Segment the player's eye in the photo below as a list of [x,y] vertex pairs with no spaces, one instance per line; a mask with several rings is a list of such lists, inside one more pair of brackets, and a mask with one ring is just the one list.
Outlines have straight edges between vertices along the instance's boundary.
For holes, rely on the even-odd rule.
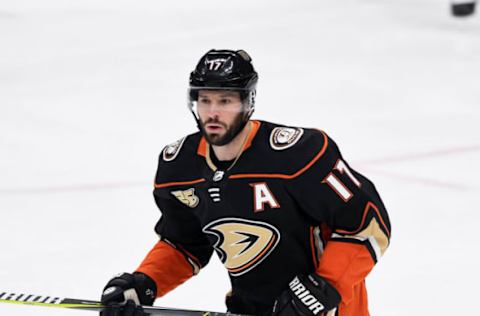
[[225,105],[227,105],[231,103],[232,102],[230,98],[223,98],[220,100],[220,104]]
[[199,97],[198,99],[198,103],[201,104],[210,104],[211,100],[210,102],[210,99],[203,97]]

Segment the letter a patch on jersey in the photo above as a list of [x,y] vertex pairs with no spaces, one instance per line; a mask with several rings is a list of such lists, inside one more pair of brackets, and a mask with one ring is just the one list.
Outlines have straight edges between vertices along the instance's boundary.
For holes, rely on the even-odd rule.
[[251,183],[250,185],[253,189],[254,212],[264,211],[265,207],[265,204],[268,204],[272,208],[279,208],[280,204],[277,201],[266,183],[262,182],[263,183]]
[[196,196],[194,192],[194,188],[189,188],[191,189],[184,190],[172,191],[171,194],[175,196],[178,200],[187,206],[191,208],[195,207],[199,204],[199,200],[198,196]]

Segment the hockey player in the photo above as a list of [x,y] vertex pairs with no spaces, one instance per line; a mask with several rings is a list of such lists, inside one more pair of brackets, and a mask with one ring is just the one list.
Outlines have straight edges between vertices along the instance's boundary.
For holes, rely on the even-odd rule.
[[107,316],[144,315],[139,304],[149,305],[200,271],[215,251],[229,272],[232,289],[225,299],[229,312],[256,315],[325,315],[358,316],[369,315],[365,278],[389,245],[390,223],[384,206],[372,182],[351,168],[341,155],[336,143],[323,131],[307,128],[291,127],[250,119],[254,108],[257,78],[249,56],[245,51],[211,50],[203,56],[190,76],[189,105],[200,130],[165,147],[160,155],[154,191],[155,202],[163,214],[154,229],[160,238],[134,273],[125,273],[110,280],[105,287],[101,301],[109,307],[103,314]]

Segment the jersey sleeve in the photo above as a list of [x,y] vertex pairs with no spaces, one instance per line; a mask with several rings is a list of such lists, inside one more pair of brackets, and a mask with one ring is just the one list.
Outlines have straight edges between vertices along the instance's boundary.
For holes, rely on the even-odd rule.
[[[174,199],[165,188],[159,188],[155,187],[154,194],[155,201],[162,214],[160,219],[155,226],[155,230],[160,239],[149,252],[136,271],[144,273],[151,277],[156,282],[157,288],[157,297],[162,296],[191,277],[199,272],[201,268],[207,264],[213,252],[213,249],[201,229],[200,223],[196,217],[192,214],[191,209]],[[163,180],[165,171],[167,172],[161,158],[157,172],[156,183]]]
[[312,135],[309,148],[318,148],[316,155],[304,172],[292,181],[292,190],[302,210],[312,219],[312,223],[320,225],[326,225],[331,233],[319,261],[316,272],[335,286],[342,296],[342,304],[348,304],[352,299],[365,278],[385,251],[389,244],[390,234],[390,224],[386,209],[375,187],[371,181],[351,168],[343,158],[336,144],[325,134],[319,131]]

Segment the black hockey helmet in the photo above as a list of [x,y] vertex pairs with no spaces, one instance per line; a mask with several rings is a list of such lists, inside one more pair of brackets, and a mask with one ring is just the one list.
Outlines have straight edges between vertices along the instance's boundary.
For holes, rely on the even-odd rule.
[[244,111],[245,115],[243,127],[253,113],[254,109],[256,90],[256,86],[258,79],[258,75],[253,66],[251,57],[243,50],[220,50],[212,49],[202,56],[195,68],[190,74],[189,83],[189,92],[188,94],[189,100],[188,104],[200,128],[199,119],[195,111],[195,104],[198,98],[198,90],[231,90],[240,92],[240,96],[245,107]]
[[243,50],[234,51],[232,50],[218,50],[212,49],[203,56],[198,63],[195,69],[190,76],[190,87],[211,87],[224,88],[245,89],[254,88],[256,84],[258,76],[252,65],[250,56]]

